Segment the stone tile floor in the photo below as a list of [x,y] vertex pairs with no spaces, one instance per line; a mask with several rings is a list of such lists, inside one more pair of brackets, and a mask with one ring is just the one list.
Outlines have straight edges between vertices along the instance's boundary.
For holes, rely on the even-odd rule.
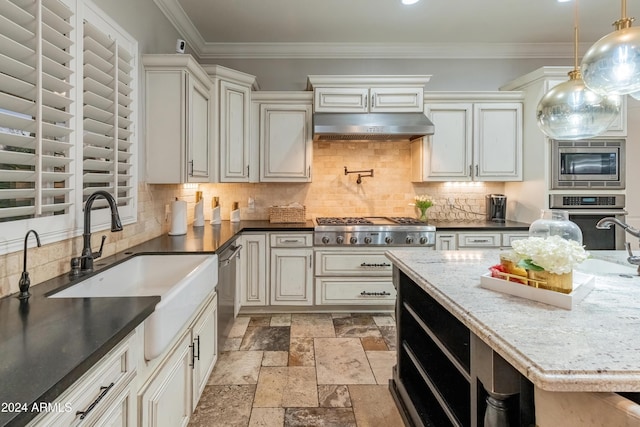
[[396,356],[395,320],[388,314],[342,314],[287,314],[240,316],[236,320],[189,425],[193,427],[339,427],[403,427],[403,422],[388,390],[388,383]]

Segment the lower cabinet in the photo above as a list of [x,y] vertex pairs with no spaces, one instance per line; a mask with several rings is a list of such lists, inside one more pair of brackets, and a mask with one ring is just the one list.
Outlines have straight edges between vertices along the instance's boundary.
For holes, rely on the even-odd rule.
[[316,300],[316,305],[394,305],[396,296],[396,291],[393,285],[391,275],[391,264],[384,254],[385,249],[373,248],[340,248],[326,249],[316,250],[315,282]]
[[139,395],[139,414],[140,426],[147,427],[171,427],[186,426],[192,413],[195,408],[210,374],[217,359],[218,352],[217,345],[217,295],[214,296],[189,327],[142,388]]
[[54,402],[58,408],[63,408],[58,412],[44,413],[34,419],[29,425],[39,427],[62,426],[135,426],[137,409],[133,381],[136,375],[136,356],[135,333],[133,333],[111,351],[89,371],[75,383]]
[[312,233],[271,233],[270,238],[270,290],[271,296],[270,301],[271,305],[313,305],[313,264]]
[[460,250],[473,249],[496,248],[509,248],[514,240],[523,239],[528,237],[528,231],[497,232],[493,231],[455,232],[439,231],[436,234],[436,250]]
[[239,243],[242,247],[240,255],[240,278],[239,282],[240,289],[235,290],[240,296],[240,306],[264,306],[268,304],[267,295],[268,269],[268,257],[267,234],[247,234],[243,233],[239,238]]

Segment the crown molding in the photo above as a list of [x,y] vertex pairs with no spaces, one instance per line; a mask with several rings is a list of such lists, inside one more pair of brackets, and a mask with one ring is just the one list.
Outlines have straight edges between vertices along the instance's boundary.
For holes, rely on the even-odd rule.
[[492,43],[358,43],[206,43],[197,50],[200,50],[199,58],[208,60],[215,59],[562,59],[573,58],[573,43],[542,44]]

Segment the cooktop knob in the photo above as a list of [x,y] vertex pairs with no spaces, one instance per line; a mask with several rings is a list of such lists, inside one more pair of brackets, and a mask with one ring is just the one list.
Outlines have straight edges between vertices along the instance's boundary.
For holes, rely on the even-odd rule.
[[412,244],[414,240],[413,237],[407,236],[406,239],[406,243],[408,244]]
[[393,242],[393,238],[388,236],[388,237],[385,238],[385,243],[387,244],[391,244]]
[[353,235],[350,239],[350,243],[352,244],[356,244],[357,242],[357,238],[354,236]]
[[325,236],[323,236],[322,239],[322,243],[327,244],[328,244],[330,240],[329,237]]
[[364,241],[366,245],[367,244],[370,244],[372,241],[371,237],[365,237]]
[[342,236],[338,236],[336,239],[337,244],[342,244],[344,241],[344,237]]
[[420,244],[426,244],[428,241],[429,240],[425,237],[421,237],[420,240]]

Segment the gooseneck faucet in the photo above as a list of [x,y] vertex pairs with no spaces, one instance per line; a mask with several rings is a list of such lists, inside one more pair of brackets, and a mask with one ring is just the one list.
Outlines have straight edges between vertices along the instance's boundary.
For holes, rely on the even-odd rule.
[[37,245],[38,247],[42,247],[38,233],[32,229],[26,233],[24,242],[24,246],[23,271],[20,278],[19,283],[19,288],[20,292],[18,296],[20,300],[26,301],[31,295],[29,291],[30,283],[29,273],[27,271],[27,244],[29,235],[33,233],[36,239]]
[[[611,225],[616,225],[620,227],[625,231],[633,236],[640,238],[640,231],[617,219],[613,217],[606,217],[599,220],[596,225],[596,228],[601,229],[610,229]],[[631,249],[631,246],[629,242],[626,242],[625,244],[628,255],[627,261],[633,265],[638,266],[637,272],[640,276],[640,256],[634,255]]]
[[107,238],[103,234],[100,247],[97,252],[92,252],[91,245],[91,210],[93,202],[99,197],[104,198],[107,202],[111,211],[111,232],[123,231],[123,227],[119,215],[116,202],[113,196],[109,193],[102,190],[98,190],[91,194],[85,201],[84,214],[83,250],[80,257],[72,258],[71,263],[71,275],[73,276],[83,273],[93,271],[93,260],[101,257],[104,243]]
[[597,221],[596,228],[601,229],[610,229],[611,225],[616,225],[620,227],[625,231],[630,234],[636,237],[640,238],[640,231],[621,221],[616,218],[612,217],[605,217]]

